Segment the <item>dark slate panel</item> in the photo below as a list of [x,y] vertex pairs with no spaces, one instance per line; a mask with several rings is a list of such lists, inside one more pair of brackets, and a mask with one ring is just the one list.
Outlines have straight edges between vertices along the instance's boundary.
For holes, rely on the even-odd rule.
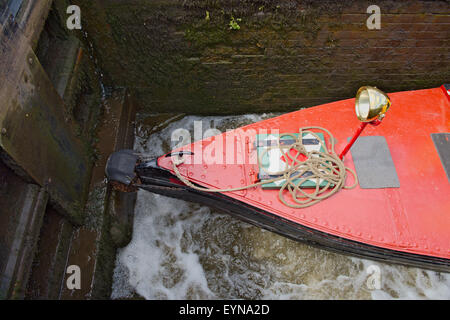
[[450,133],[432,133],[431,136],[438,153],[444,169],[446,173],[447,177],[450,183]]
[[389,188],[396,188],[400,187],[398,176],[386,140],[383,136],[365,136],[363,137],[359,137],[350,150],[352,155],[359,181],[360,187],[366,189]]

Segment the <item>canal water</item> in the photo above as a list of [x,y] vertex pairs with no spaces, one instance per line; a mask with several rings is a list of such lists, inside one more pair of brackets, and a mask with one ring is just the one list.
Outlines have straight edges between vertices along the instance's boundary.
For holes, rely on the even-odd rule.
[[[207,207],[142,191],[139,191],[136,205],[133,238],[130,244],[117,253],[112,299],[140,298],[151,299],[450,299],[450,274],[387,264],[340,255],[307,246],[242,222],[230,216],[216,212]],[[202,121],[202,131],[214,128],[224,131],[275,116],[275,114],[225,117],[203,117],[187,116],[175,121],[159,124],[162,129],[150,134],[152,128],[145,125],[139,127],[134,149],[155,157],[173,149],[171,137],[173,131],[180,128],[189,130],[194,138],[194,121]]]

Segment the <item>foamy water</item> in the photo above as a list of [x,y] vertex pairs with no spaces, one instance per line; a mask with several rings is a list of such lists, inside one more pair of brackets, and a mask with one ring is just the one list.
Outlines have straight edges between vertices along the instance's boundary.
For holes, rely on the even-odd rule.
[[[207,207],[142,191],[139,191],[136,205],[133,238],[129,245],[118,252],[115,271],[112,298],[117,299],[141,296],[147,299],[450,299],[450,274],[375,262],[332,253],[299,243],[242,222],[230,216],[215,212]],[[164,129],[148,137],[137,135],[135,149],[155,157],[171,150],[171,133],[179,127],[192,131],[194,121],[202,121],[204,130],[215,127],[222,131],[265,119],[274,115],[248,115],[231,117],[187,117],[172,123]],[[370,280],[373,275],[379,275],[379,290]]]

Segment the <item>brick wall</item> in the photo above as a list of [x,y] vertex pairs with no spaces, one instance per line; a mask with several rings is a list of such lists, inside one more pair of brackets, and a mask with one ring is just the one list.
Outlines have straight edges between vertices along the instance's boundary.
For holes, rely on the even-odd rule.
[[[189,1],[105,0],[100,2],[75,0],[82,7],[83,25],[95,47],[97,57],[105,73],[106,85],[130,87],[135,91],[142,108],[154,112],[180,112],[206,114],[216,114],[279,111],[287,111],[352,97],[361,85],[374,85],[388,92],[435,87],[450,81],[450,10],[449,1],[375,1],[381,10],[381,30],[367,30],[366,21],[370,15],[365,12],[374,1],[259,1],[193,0]],[[235,29],[229,27],[234,18]]]

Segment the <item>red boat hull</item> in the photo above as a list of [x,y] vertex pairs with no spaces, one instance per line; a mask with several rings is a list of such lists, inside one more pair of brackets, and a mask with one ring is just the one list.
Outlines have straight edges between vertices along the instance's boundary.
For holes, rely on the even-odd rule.
[[[393,104],[381,126],[367,128],[362,135],[369,136],[384,136],[388,144],[400,183],[400,188],[363,189],[358,186],[351,190],[342,190],[336,195],[309,208],[295,209],[286,206],[278,200],[278,190],[264,190],[259,187],[243,191],[225,193],[226,196],[252,207],[275,216],[284,221],[327,235],[378,248],[404,253],[445,259],[450,259],[450,184],[439,156],[431,138],[431,134],[450,132],[449,102],[447,94],[440,88],[394,93],[389,95]],[[243,159],[250,159],[255,150],[251,148],[255,138],[254,132],[266,129],[278,129],[280,133],[298,132],[299,127],[314,126],[321,126],[331,131],[338,141],[336,150],[343,150],[348,139],[359,124],[354,113],[354,99],[348,99],[294,112],[239,128],[234,134],[237,138],[236,154],[244,155]],[[218,164],[197,163],[183,164],[179,168],[182,175],[191,181],[201,186],[217,189],[242,186],[253,182],[258,168],[257,164],[247,162]],[[180,148],[172,152],[184,150],[196,151],[214,148],[216,144],[226,141],[226,133]],[[171,157],[160,157],[157,162],[160,167],[173,172]],[[351,151],[344,160],[345,165],[354,169]],[[226,160],[226,149],[222,158]]]

